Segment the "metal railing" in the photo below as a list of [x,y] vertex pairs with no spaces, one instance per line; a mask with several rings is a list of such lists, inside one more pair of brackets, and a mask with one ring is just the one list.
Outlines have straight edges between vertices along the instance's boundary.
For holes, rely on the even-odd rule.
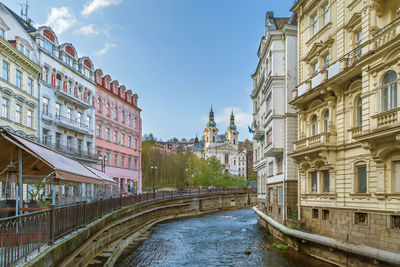
[[214,188],[210,189],[189,189],[170,191],[161,191],[154,193],[135,194],[127,196],[121,196],[116,198],[102,199],[89,203],[85,202],[61,207],[56,207],[52,205],[44,210],[7,218],[0,219],[0,266],[10,266],[20,260],[25,259],[27,261],[28,254],[36,250],[40,252],[41,246],[45,244],[54,244],[55,239],[63,236],[88,224],[112,211],[138,203],[151,201],[159,199],[169,199],[179,197],[194,195],[203,195],[221,193],[256,193],[256,189],[239,188]]
[[45,146],[57,151],[73,156],[91,159],[92,160],[98,160],[98,156],[93,153],[92,151],[86,150],[82,148],[76,147],[72,144],[67,144],[69,143],[62,142],[58,139],[53,138],[49,137],[42,137],[42,139],[39,139],[39,143],[45,145]]

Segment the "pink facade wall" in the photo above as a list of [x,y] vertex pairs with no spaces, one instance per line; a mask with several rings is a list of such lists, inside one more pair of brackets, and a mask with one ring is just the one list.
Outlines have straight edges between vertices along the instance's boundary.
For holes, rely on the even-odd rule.
[[[117,180],[122,193],[128,192],[129,188],[133,192],[141,193],[142,188],[141,152],[142,142],[142,124],[140,114],[141,110],[137,106],[137,95],[126,89],[123,85],[119,86],[118,81],[112,81],[109,75],[104,76],[101,70],[95,70],[96,92],[96,103],[95,138],[96,154],[109,158],[106,162],[105,173]],[[102,165],[96,165],[97,169],[102,170]],[[136,188],[132,185],[136,184]]]

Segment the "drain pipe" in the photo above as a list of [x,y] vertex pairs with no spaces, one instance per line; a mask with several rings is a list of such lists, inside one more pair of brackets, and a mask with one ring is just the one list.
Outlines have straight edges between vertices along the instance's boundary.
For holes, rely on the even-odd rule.
[[400,254],[371,247],[367,246],[347,243],[331,238],[319,235],[307,233],[301,231],[288,228],[274,220],[262,212],[255,206],[253,209],[256,213],[274,227],[283,233],[287,235],[319,244],[347,252],[367,257],[372,258],[385,262],[400,265]]

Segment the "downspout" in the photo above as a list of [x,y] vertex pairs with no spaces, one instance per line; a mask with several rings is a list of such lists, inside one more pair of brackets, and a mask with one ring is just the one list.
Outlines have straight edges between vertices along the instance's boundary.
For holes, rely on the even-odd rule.
[[331,238],[319,235],[307,233],[301,231],[288,228],[285,226],[274,220],[262,212],[255,206],[253,209],[257,214],[265,220],[271,225],[283,233],[287,235],[326,246],[354,254],[376,259],[385,262],[398,265],[400,264],[400,254],[367,246],[363,245],[359,245],[347,243]]

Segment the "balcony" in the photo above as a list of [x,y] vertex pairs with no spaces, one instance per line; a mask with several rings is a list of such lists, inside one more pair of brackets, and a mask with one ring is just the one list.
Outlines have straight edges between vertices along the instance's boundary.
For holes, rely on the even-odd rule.
[[256,130],[254,134],[254,137],[253,138],[259,142],[262,142],[263,141],[265,137],[265,133],[263,128],[259,126]]
[[90,99],[88,96],[88,100],[85,100],[79,97],[79,95],[74,93],[71,91],[64,90],[60,87],[62,86],[57,85],[56,88],[56,96],[57,96],[62,99],[66,100],[75,104],[84,109],[87,109],[92,107],[90,103]]
[[82,122],[79,122],[75,119],[70,118],[72,117],[67,117],[57,114],[56,113],[55,119],[55,123],[56,125],[64,127],[81,133],[84,134],[91,135],[93,134],[92,131],[87,124]]
[[362,126],[359,126],[355,127],[349,130],[353,139],[354,139],[358,137],[362,134]]
[[42,118],[44,121],[51,122],[53,121],[53,117],[52,114],[47,111],[43,111],[42,114]]
[[400,116],[400,109],[395,109],[391,110],[372,116],[377,120],[377,124],[378,128],[383,127],[388,127],[396,125],[399,121],[398,119]]
[[267,144],[266,148],[265,146],[264,155],[266,157],[275,157],[280,155],[283,154],[283,148],[278,147],[274,144],[272,143],[268,144]]
[[295,152],[306,150],[310,150],[316,148],[321,148],[319,147],[325,146],[334,145],[336,141],[336,136],[331,134],[332,133],[320,133],[320,134],[310,137],[294,142],[294,148]]
[[381,29],[373,35],[373,38],[371,44],[371,50],[374,49],[374,50],[379,48],[383,46],[391,41],[395,39],[400,32],[400,17],[398,17],[390,23]]
[[97,162],[99,157],[92,152],[93,151],[85,150],[79,147],[75,147],[71,144],[64,143],[57,139],[52,139],[51,137],[47,136],[39,140],[39,143],[45,146],[63,154],[73,157],[77,159],[81,159],[88,160],[92,162]]

